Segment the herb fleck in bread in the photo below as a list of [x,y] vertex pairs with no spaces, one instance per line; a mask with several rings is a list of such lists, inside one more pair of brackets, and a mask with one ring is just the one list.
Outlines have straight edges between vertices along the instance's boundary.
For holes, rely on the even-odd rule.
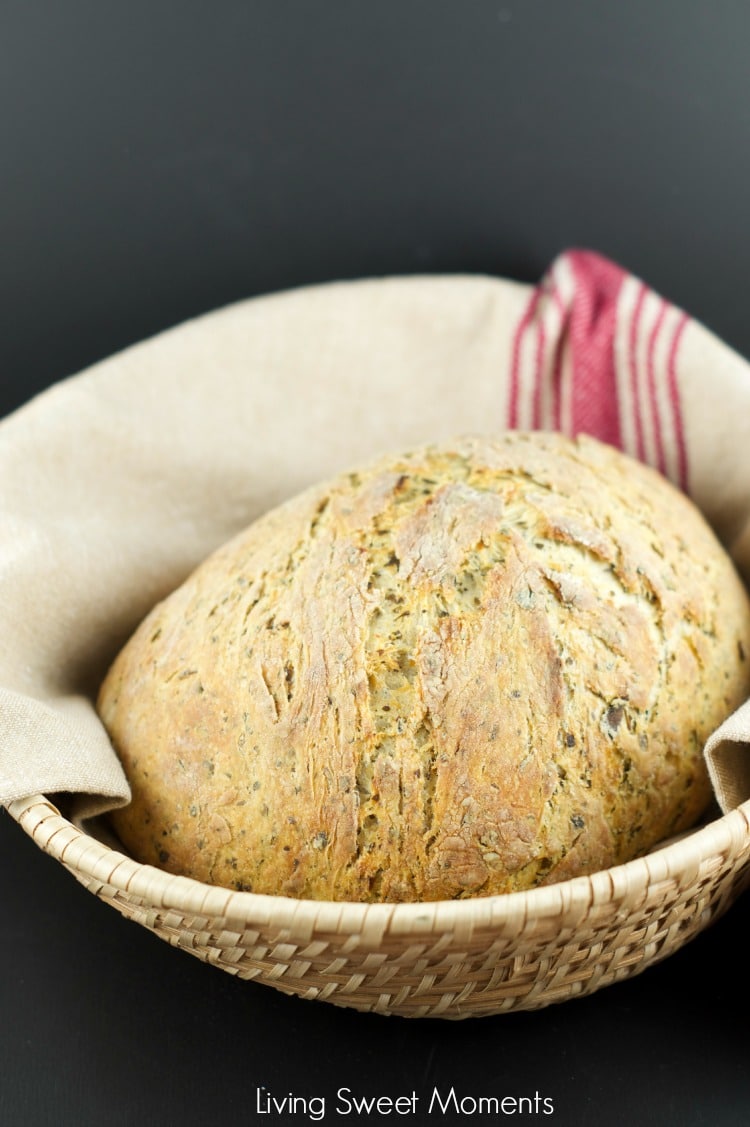
[[470,438],[390,457],[307,491],[262,518],[210,557],[181,587],[152,611],[117,658],[101,689],[98,707],[131,782],[133,803],[111,815],[124,845],[141,861],[232,888],[303,897],[364,901],[432,900],[523,889],[624,862],[695,822],[711,796],[701,750],[707,734],[750,694],[750,605],[731,564],[695,507],[660,476],[595,440],[510,432],[496,439]]

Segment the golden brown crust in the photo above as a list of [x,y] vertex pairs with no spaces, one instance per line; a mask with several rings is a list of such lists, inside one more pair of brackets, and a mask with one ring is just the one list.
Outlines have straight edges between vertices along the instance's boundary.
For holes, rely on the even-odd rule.
[[396,456],[308,491],[265,516],[207,560],[176,592],[153,610],[115,661],[100,692],[99,708],[133,787],[133,803],[112,816],[124,844],[141,860],[206,881],[268,893],[346,900],[429,900],[518,890],[630,859],[696,820],[711,794],[701,752],[707,734],[750,693],[750,605],[736,573],[695,507],[657,474],[594,440],[508,433],[496,439],[469,438]]

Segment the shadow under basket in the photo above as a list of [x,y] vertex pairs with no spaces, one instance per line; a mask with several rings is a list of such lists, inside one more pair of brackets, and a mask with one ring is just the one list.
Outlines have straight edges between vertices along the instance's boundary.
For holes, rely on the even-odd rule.
[[642,858],[597,873],[529,891],[489,897],[419,904],[367,904],[322,902],[237,892],[172,875],[139,863],[75,827],[45,796],[38,795],[9,804],[8,812],[43,850],[58,860],[93,893],[172,944],[240,978],[266,983],[285,993],[367,1011],[413,1017],[463,1018],[538,1008],[588,993],[637,973],[676,950],[718,917],[750,882],[750,802]]

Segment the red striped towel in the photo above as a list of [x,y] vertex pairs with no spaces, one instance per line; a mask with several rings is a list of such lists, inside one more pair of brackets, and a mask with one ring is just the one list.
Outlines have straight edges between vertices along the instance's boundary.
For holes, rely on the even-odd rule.
[[[590,433],[651,464],[691,494],[750,583],[750,366],[713,334],[612,262],[589,251],[571,250],[557,258],[537,288],[486,277],[424,277],[379,279],[311,288],[238,303],[136,346],[55,387],[0,424],[0,803],[39,792],[76,794],[79,817],[127,800],[127,781],[91,703],[93,670],[104,664],[150,607],[213,549],[263,511],[308,485],[378,453],[457,433],[486,432],[505,426]],[[745,705],[712,738],[706,751],[718,795],[725,809],[750,797],[750,705]]]
[[688,486],[688,463],[677,370],[677,356],[689,317],[608,259],[587,250],[569,250],[557,258],[530,297],[513,335],[507,411],[508,425],[515,429],[549,429],[569,434],[588,433],[655,467],[685,490]]

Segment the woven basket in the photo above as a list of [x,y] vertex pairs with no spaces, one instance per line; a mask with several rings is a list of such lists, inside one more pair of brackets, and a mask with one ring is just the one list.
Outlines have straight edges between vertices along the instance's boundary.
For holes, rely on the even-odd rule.
[[[573,362],[569,332],[574,310],[541,301],[537,340],[546,342],[548,360],[520,345],[537,301],[530,288],[498,279],[435,277],[341,283],[241,303],[182,326],[113,358],[44,396],[7,428],[7,464],[24,483],[16,516],[22,528],[30,511],[42,531],[33,548],[62,560],[59,585],[45,584],[46,606],[65,605],[46,659],[35,663],[37,697],[57,705],[115,649],[160,593],[169,590],[212,549],[245,526],[249,518],[359,459],[453,433],[486,433],[487,424],[515,426],[520,385],[552,403],[553,389],[536,387],[537,373],[565,372]],[[641,859],[586,877],[509,895],[425,904],[359,904],[301,901],[213,887],[138,864],[98,837],[80,831],[43,795],[9,803],[10,812],[32,838],[94,893],[171,943],[240,977],[268,983],[283,992],[380,1013],[455,1018],[539,1007],[589,992],[638,972],[678,948],[723,911],[750,880],[750,803]],[[625,297],[594,332],[595,355],[603,355],[602,324],[611,334],[612,359],[622,332],[635,336],[633,304],[651,309],[673,341],[649,393],[670,399],[680,375],[680,410],[686,433],[702,433],[707,371],[730,418],[746,418],[748,366],[697,325],[598,258],[563,257],[537,294],[550,296],[549,280],[588,324],[590,310],[612,300],[614,274]],[[747,446],[741,426],[733,439],[719,422],[712,442],[695,443],[695,485],[727,527],[750,501],[741,457],[730,474],[724,449]],[[655,330],[646,316],[640,320],[643,346],[655,354]],[[72,668],[64,626],[76,619],[76,667]],[[40,472],[25,476],[30,451],[38,455]],[[34,637],[34,620],[22,618],[24,642]],[[609,368],[600,392],[609,405],[612,393]],[[591,396],[590,368],[578,391]],[[165,521],[174,529],[174,537],[161,536]],[[680,371],[672,369],[680,339]],[[675,430],[675,466],[682,465]],[[19,572],[16,586],[30,596]],[[84,568],[75,570],[80,544]]]
[[637,973],[679,948],[723,912],[750,881],[750,801],[708,825],[640,859],[598,873],[530,891],[458,901],[399,905],[319,902],[236,892],[171,875],[137,862],[77,829],[42,794],[9,804],[10,813],[41,848],[61,862],[89,890],[172,944],[239,977],[267,983],[282,992],[362,1010],[416,1017],[459,1018],[541,1007],[583,994]]

